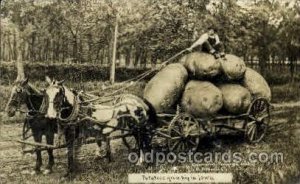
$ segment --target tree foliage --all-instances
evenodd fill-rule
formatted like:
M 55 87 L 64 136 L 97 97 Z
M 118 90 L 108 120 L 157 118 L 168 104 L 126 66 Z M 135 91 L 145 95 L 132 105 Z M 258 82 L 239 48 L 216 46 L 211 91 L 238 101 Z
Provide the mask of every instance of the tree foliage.
M 62 62 L 95 63 L 106 65 L 110 64 L 114 26 L 117 20 L 119 27 L 119 31 L 117 55 L 119 60 L 125 60 L 125 66 L 144 66 L 148 63 L 156 64 L 158 60 L 163 60 L 173 55 L 177 52 L 187 47 L 194 41 L 211 25 L 217 26 L 220 36 L 226 47 L 226 51 L 240 56 L 247 60 L 258 59 L 260 67 L 264 70 L 269 62 L 282 62 L 288 57 L 292 65 L 299 55 L 300 38 L 299 34 L 300 28 L 300 10 L 298 1 L 283 3 L 278 0 L 263 0 L 249 1 L 247 6 L 241 6 L 238 0 L 205 0 L 201 1 L 195 0 L 147 0 L 143 1 L 135 0 L 105 0 L 101 1 L 67 0 L 30 1 L 26 0 L 4 0 L 1 5 L 1 41 L 0 60 L 16 60 L 16 43 L 21 43 L 23 60 L 50 62 L 58 61 Z

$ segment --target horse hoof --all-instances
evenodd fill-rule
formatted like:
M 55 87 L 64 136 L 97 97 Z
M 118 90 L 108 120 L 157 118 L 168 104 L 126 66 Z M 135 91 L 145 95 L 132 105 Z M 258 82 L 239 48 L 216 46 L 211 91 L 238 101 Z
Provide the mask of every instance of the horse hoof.
M 49 169 L 47 169 L 43 171 L 43 174 L 46 175 L 50 174 L 52 171 Z

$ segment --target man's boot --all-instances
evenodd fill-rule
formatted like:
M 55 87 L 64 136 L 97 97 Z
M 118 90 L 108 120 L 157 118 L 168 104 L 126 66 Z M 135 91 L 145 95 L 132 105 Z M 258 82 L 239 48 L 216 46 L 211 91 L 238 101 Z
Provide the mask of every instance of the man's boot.
M 217 50 L 211 49 L 210 51 L 210 55 L 211 54 L 216 58 L 214 59 L 219 59 L 220 57 L 220 55 L 215 51 Z
M 220 56 L 223 60 L 227 60 L 225 53 L 222 52 L 220 55 Z
M 214 59 L 219 59 L 220 57 L 221 56 L 217 53 L 215 53 L 212 55 L 216 58 Z

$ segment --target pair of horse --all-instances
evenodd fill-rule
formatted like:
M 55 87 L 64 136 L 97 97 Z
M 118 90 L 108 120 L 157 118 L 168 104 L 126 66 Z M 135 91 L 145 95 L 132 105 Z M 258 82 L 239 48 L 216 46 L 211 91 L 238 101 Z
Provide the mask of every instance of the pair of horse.
M 74 163 L 75 155 L 74 147 L 78 145 L 81 141 L 82 136 L 87 137 L 91 136 L 96 138 L 98 146 L 102 145 L 101 139 L 106 141 L 106 156 L 111 160 L 109 139 L 105 139 L 112 132 L 120 127 L 124 127 L 124 122 L 138 123 L 149 124 L 152 126 L 156 126 L 156 114 L 154 108 L 145 100 L 133 95 L 125 95 L 117 100 L 114 106 L 105 106 L 98 104 L 92 105 L 83 103 L 80 95 L 76 92 L 69 89 L 61 82 L 45 78 L 49 85 L 46 90 L 41 91 L 36 88 L 25 79 L 16 81 L 12 89 L 10 98 L 6 108 L 7 114 L 11 117 L 15 115 L 15 112 L 19 110 L 21 105 L 24 104 L 27 106 L 29 116 L 27 116 L 25 121 L 30 125 L 35 142 L 42 142 L 42 136 L 45 135 L 47 144 L 54 144 L 54 136 L 58 131 L 58 127 L 62 128 L 67 145 L 68 168 L 65 176 L 72 176 L 76 168 Z M 149 148 L 150 143 L 146 136 L 142 139 L 140 129 L 131 133 L 138 141 L 139 149 Z M 51 173 L 54 162 L 53 149 L 49 148 L 47 150 L 49 158 L 48 164 L 44 173 Z M 36 165 L 34 171 L 39 174 L 42 163 L 41 150 L 36 148 Z M 82 111 L 81 105 L 84 104 L 85 110 L 87 118 L 81 118 L 77 115 Z M 118 117 L 125 117 L 121 124 Z M 101 122 L 105 125 L 103 126 L 94 126 Z M 97 120 L 96 124 L 92 121 Z M 131 116 L 123 116 L 125 114 Z M 102 139 L 97 138 L 102 137 Z

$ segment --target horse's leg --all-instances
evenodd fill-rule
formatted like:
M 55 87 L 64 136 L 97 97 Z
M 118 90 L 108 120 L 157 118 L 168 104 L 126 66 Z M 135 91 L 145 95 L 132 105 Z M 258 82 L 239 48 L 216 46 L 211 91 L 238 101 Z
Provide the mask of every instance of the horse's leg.
M 111 150 L 110 141 L 110 137 L 109 139 L 110 134 L 103 134 L 103 133 L 102 131 L 101 136 L 103 140 L 104 141 L 97 140 L 96 142 L 98 145 L 100 150 L 99 151 L 99 158 L 107 158 L 110 163 L 112 161 Z M 105 144 L 102 144 L 103 143 L 101 142 L 105 142 Z M 102 145 L 103 145 L 104 148 L 102 148 Z M 106 153 L 103 153 L 104 152 Z
M 140 134 L 141 133 L 137 133 L 136 137 L 135 135 L 138 145 L 138 150 L 136 151 L 140 152 L 137 154 L 139 154 L 139 158 L 137 164 L 135 165 L 142 165 L 144 162 L 144 155 L 143 142 L 142 138 Z
M 106 157 L 107 145 L 108 144 L 104 144 L 102 143 L 106 141 L 104 136 L 102 130 L 97 130 L 95 137 L 97 146 L 99 147 L 97 147 L 96 158 L 97 160 Z
M 100 138 L 99 140 L 99 136 L 96 136 L 95 139 L 96 139 L 96 143 L 98 147 L 97 148 L 96 155 L 96 159 L 101 159 L 103 154 L 102 153 L 102 142 Z
M 40 172 L 40 169 L 42 165 L 42 160 L 41 151 L 38 146 L 36 149 L 36 164 L 35 168 L 34 173 L 35 174 Z M 41 143 L 42 139 L 42 133 L 35 130 L 32 130 L 33 132 L 34 141 L 38 143 Z
M 110 139 L 109 137 L 106 137 L 106 156 L 109 162 L 113 161 L 112 160 L 111 152 Z
M 141 134 L 139 131 L 136 136 L 136 139 L 138 143 L 139 152 L 139 156 L 140 156 L 138 161 L 136 165 L 142 165 L 145 161 L 145 152 L 150 152 L 151 150 L 151 138 L 145 133 Z
M 66 177 L 72 177 L 72 175 L 74 172 L 74 146 L 75 138 L 74 129 L 69 127 L 65 129 L 65 138 L 67 145 L 67 152 L 68 162 L 68 166 L 67 173 L 63 176 Z
M 73 153 L 74 157 L 74 162 L 76 165 L 77 159 L 77 155 L 79 155 L 81 146 L 83 143 L 84 139 L 85 138 L 81 136 L 84 136 L 84 129 L 79 126 L 75 126 L 73 131 L 74 133 L 74 155 Z
M 49 148 L 50 149 L 47 149 L 49 160 L 48 159 L 48 164 L 45 171 L 44 170 L 44 174 L 48 174 L 52 172 L 52 168 L 54 164 L 54 162 L 53 149 Z M 50 131 L 49 130 L 46 134 L 46 138 L 47 144 L 52 145 L 53 145 L 54 141 L 54 132 Z

